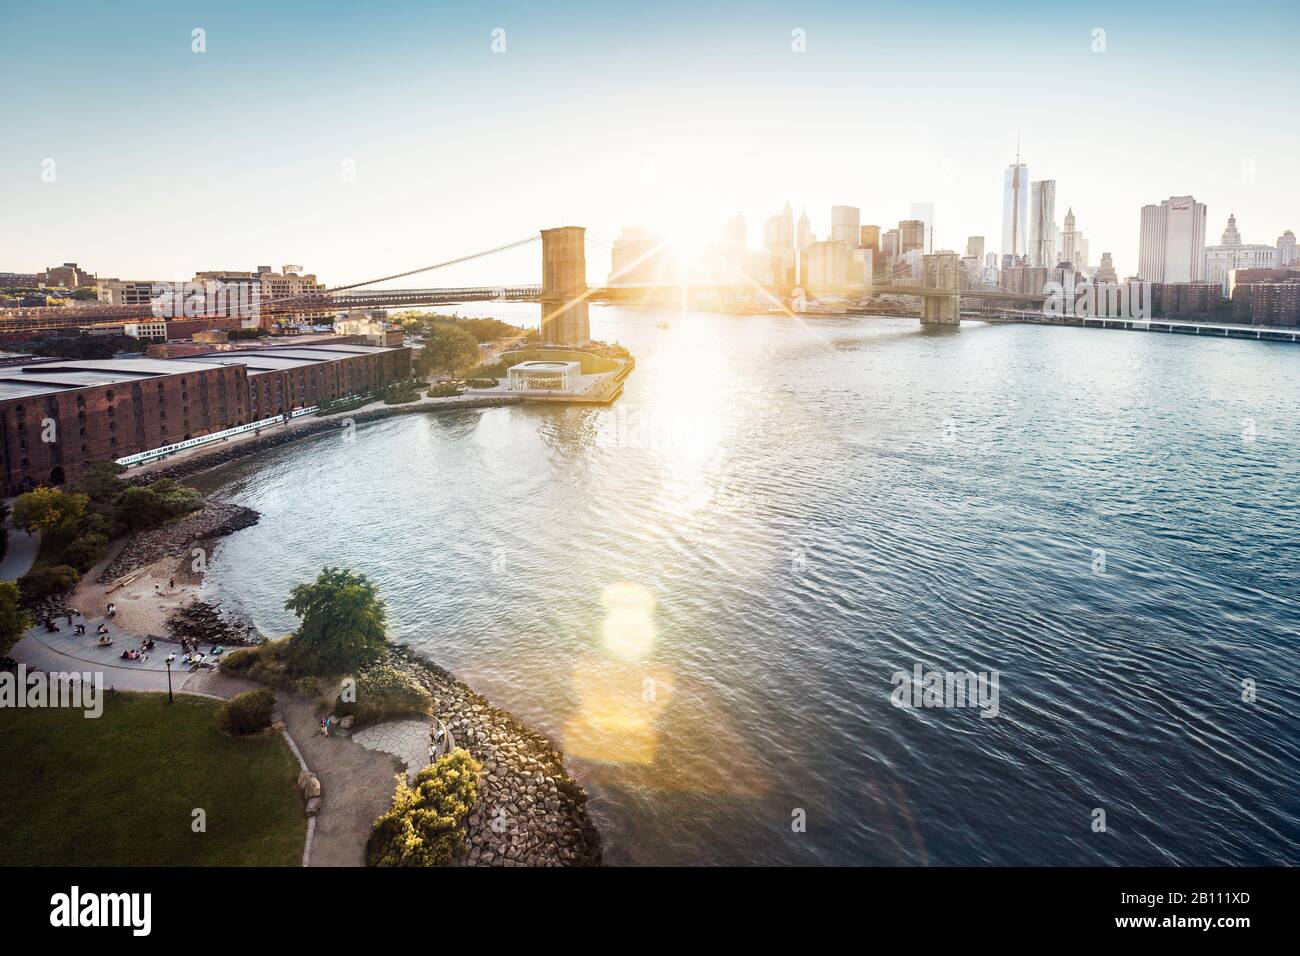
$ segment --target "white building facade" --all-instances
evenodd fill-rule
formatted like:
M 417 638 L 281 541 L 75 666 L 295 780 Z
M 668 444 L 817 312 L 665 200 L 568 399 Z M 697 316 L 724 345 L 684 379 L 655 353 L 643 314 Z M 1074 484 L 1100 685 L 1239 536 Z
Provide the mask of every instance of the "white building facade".
M 1142 208 L 1141 219 L 1138 280 L 1159 283 L 1185 283 L 1201 281 L 1205 245 L 1206 207 L 1191 196 L 1178 196 Z

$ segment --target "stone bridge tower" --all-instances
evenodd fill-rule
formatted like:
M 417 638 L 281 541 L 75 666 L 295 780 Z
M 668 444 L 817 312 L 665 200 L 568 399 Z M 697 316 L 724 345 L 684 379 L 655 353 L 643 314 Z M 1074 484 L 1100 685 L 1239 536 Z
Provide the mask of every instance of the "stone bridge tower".
M 566 226 L 541 231 L 543 256 L 540 331 L 543 342 L 576 346 L 587 345 L 590 341 L 585 260 L 585 227 Z
M 928 295 L 923 297 L 922 325 L 956 326 L 960 325 L 960 303 L 961 271 L 960 258 L 956 252 L 943 251 L 923 256 L 923 285 L 933 289 L 951 290 L 952 294 L 941 296 Z

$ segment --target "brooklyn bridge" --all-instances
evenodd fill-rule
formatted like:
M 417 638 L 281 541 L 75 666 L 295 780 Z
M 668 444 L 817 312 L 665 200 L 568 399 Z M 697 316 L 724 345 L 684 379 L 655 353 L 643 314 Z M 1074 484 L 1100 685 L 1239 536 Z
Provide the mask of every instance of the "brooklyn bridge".
M 260 300 L 255 303 L 256 316 L 268 325 L 292 317 L 299 321 L 346 311 L 429 306 L 492 301 L 541 303 L 540 331 L 546 341 L 570 344 L 588 341 L 587 303 L 632 302 L 652 291 L 678 289 L 678 283 L 620 283 L 617 273 L 603 286 L 587 285 L 586 246 L 592 241 L 581 226 L 563 226 L 492 248 L 421 267 L 307 294 Z M 922 277 L 905 281 L 874 282 L 834 291 L 861 301 L 883 295 L 920 299 L 920 321 L 926 325 L 960 325 L 963 306 L 978 308 L 1041 308 L 1045 296 L 1017 294 L 1003 289 L 962 288 L 960 259 L 955 251 L 924 255 Z M 197 309 L 180 311 L 179 299 L 157 299 L 140 305 L 84 305 L 25 309 L 18 315 L 0 315 L 0 335 L 11 336 L 72 329 L 107 330 L 132 322 L 162 319 L 225 319 L 230 314 L 200 301 Z M 541 242 L 541 284 L 458 287 L 390 287 L 386 284 Z M 789 312 L 792 289 L 759 283 L 739 274 L 730 288 Z M 716 291 L 723 287 L 714 284 L 681 291 Z

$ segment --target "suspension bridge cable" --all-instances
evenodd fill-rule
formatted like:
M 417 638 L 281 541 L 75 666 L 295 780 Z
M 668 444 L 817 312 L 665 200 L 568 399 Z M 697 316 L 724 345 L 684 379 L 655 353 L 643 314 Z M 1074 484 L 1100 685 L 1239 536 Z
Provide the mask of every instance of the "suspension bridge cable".
M 540 235 L 534 235 L 521 240 L 491 249 L 450 260 L 400 273 L 324 290 L 323 294 L 328 295 L 402 278 L 421 273 L 469 261 L 497 253 L 520 247 L 539 240 Z

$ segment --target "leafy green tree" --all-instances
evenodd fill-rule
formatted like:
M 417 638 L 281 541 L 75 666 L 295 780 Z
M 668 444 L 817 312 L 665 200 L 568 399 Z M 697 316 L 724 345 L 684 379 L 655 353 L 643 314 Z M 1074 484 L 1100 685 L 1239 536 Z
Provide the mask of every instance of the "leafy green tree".
M 364 576 L 341 568 L 325 567 L 314 583 L 296 585 L 284 607 L 300 618 L 301 624 L 290 640 L 289 656 L 294 669 L 307 674 L 339 674 L 373 661 L 386 643 L 386 608 L 373 584 Z
M 367 853 L 369 864 L 375 866 L 443 866 L 449 864 L 465 849 L 464 819 L 477 801 L 481 765 L 464 750 L 458 748 L 417 772 L 413 786 L 408 786 L 403 775 L 398 775 L 395 795 L 390 809 L 376 820 Z
M 78 524 L 85 515 L 89 500 L 87 495 L 48 487 L 40 487 L 17 497 L 12 510 L 14 525 L 29 532 L 38 531 L 56 538 L 69 536 L 75 532 Z
M 82 474 L 73 484 L 74 490 L 86 494 L 94 504 L 112 504 L 127 486 L 119 476 L 125 471 L 125 467 L 110 460 L 93 462 L 87 465 Z
M 63 564 L 58 564 L 33 569 L 18 579 L 17 584 L 24 605 L 31 607 L 50 597 L 65 594 L 73 589 L 81 578 L 76 568 Z
M 479 363 L 481 356 L 477 341 L 470 333 L 452 324 L 439 323 L 432 326 L 424 343 L 424 348 L 417 354 L 416 369 L 421 376 L 430 374 L 457 375 L 472 369 Z
M 114 510 L 115 518 L 129 530 L 136 531 L 157 527 L 167 521 L 189 513 L 200 506 L 201 497 L 198 491 L 169 479 L 161 479 L 148 485 L 127 487 L 117 498 Z
M 105 554 L 107 547 L 107 537 L 101 534 L 89 533 L 77 537 L 64 549 L 63 557 L 67 564 L 84 573 L 97 563 Z
M 5 657 L 31 625 L 31 621 L 22 605 L 19 587 L 12 581 L 0 581 L 0 657 Z

